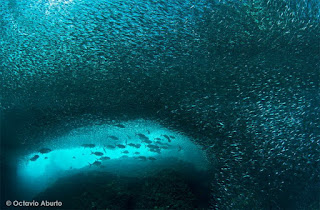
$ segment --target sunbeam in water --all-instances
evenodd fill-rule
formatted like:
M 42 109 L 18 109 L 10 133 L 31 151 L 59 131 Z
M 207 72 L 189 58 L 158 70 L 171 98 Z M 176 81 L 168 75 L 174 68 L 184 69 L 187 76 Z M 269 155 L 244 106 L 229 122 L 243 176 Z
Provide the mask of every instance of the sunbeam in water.
M 188 137 L 163 127 L 153 121 L 138 120 L 111 125 L 100 125 L 80 128 L 75 130 L 64 136 L 53 139 L 35 150 L 20 158 L 18 169 L 19 182 L 22 190 L 31 196 L 42 191 L 61 177 L 77 173 L 96 170 L 129 176 L 143 176 L 153 170 L 169 167 L 173 167 L 183 162 L 191 164 L 199 171 L 207 169 L 207 161 L 204 154 L 199 147 L 192 142 Z

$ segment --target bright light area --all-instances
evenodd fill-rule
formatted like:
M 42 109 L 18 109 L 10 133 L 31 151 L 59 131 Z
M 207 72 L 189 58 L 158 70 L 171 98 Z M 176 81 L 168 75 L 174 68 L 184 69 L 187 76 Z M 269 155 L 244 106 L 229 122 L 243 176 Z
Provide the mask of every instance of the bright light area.
M 34 193 L 40 192 L 46 188 L 60 177 L 76 173 L 84 173 L 88 171 L 96 170 L 103 171 L 130 176 L 141 176 L 151 170 L 167 167 L 172 167 L 180 162 L 187 162 L 194 165 L 199 170 L 206 170 L 207 162 L 203 151 L 187 137 L 183 135 L 165 128 L 154 122 L 143 120 L 136 120 L 134 121 L 123 122 L 110 125 L 101 125 L 79 128 L 60 138 L 48 140 L 43 140 L 44 144 L 29 154 L 21 158 L 18 167 L 18 172 L 19 182 L 21 189 Z

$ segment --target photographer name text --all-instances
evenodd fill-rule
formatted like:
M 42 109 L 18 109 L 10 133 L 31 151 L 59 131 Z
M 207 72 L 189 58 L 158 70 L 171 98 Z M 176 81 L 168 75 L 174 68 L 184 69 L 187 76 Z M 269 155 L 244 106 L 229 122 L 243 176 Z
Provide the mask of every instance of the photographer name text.
M 7 206 L 22 207 L 55 207 L 60 207 L 62 206 L 62 202 L 57 200 L 55 201 L 49 201 L 45 200 L 38 202 L 40 201 L 34 201 L 36 200 L 30 201 L 24 201 L 26 200 L 21 201 L 15 200 L 13 201 L 7 200 L 6 203 Z

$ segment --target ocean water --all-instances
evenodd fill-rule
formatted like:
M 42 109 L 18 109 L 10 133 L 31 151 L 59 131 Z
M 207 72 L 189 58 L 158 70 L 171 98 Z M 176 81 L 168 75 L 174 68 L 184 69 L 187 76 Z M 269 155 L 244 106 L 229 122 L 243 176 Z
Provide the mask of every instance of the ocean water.
M 104 125 L 79 128 L 68 133 L 67 135 L 52 139 L 44 139 L 40 149 L 18 157 L 17 166 L 17 178 L 16 182 L 19 186 L 21 196 L 28 194 L 30 200 L 40 192 L 45 190 L 59 178 L 89 171 L 102 171 L 130 177 L 139 177 L 148 175 L 152 171 L 164 168 L 174 168 L 182 162 L 192 164 L 199 171 L 204 171 L 208 170 L 209 164 L 205 157 L 205 153 L 187 137 L 175 132 L 166 129 L 150 121 L 145 121 L 140 119 L 123 123 L 120 127 L 112 125 Z M 51 148 L 53 151 L 38 154 L 41 148 Z
M 195 1 L 187 0 L 135 0 L 131 1 L 113 0 L 2 0 L 0 4 L 1 154 L 1 209 L 9 208 L 7 201 L 62 201 L 61 209 L 288 209 L 320 209 L 320 21 L 320 3 L 316 0 L 199 0 Z

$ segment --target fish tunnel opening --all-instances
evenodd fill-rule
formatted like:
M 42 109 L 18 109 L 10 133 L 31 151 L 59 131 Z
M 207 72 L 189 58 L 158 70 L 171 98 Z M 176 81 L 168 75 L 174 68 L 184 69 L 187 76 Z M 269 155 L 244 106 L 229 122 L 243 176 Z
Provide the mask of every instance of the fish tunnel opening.
M 125 190 L 128 195 L 124 198 L 128 208 L 151 208 L 153 204 L 144 201 L 142 193 L 146 196 L 151 192 L 157 192 L 148 196 L 159 200 L 158 205 L 179 205 L 179 200 L 182 208 L 199 207 L 208 207 L 210 191 L 209 163 L 203 150 L 184 134 L 166 128 L 154 121 L 138 119 L 119 123 L 85 126 L 74 129 L 62 136 L 43 140 L 41 144 L 27 151 L 16 160 L 17 167 L 16 175 L 17 179 L 15 183 L 18 187 L 19 197 L 28 200 L 36 199 L 41 200 L 52 200 L 63 199 L 64 207 L 77 208 L 66 199 L 75 197 L 87 199 L 85 206 L 96 205 L 100 208 L 115 207 L 113 203 L 105 203 L 105 200 L 115 199 L 114 195 L 122 194 Z M 108 198 L 96 204 L 89 203 L 88 193 L 95 194 L 102 190 L 106 192 Z M 103 185 L 102 189 L 93 186 Z M 184 193 L 190 194 L 185 197 L 181 197 Z M 118 192 L 110 188 L 118 188 Z M 183 188 L 185 192 L 179 191 Z M 173 195 L 167 197 L 168 193 Z

